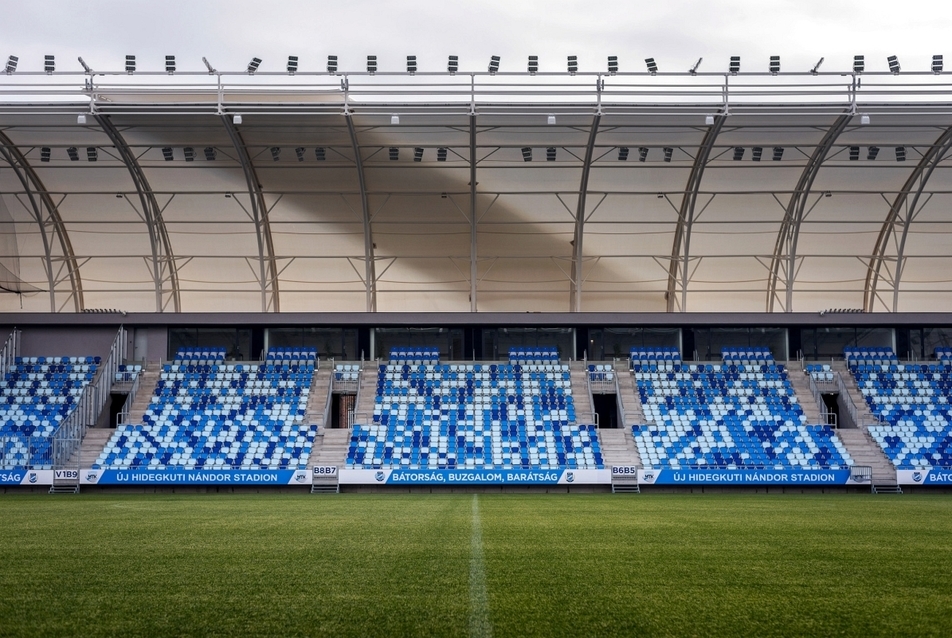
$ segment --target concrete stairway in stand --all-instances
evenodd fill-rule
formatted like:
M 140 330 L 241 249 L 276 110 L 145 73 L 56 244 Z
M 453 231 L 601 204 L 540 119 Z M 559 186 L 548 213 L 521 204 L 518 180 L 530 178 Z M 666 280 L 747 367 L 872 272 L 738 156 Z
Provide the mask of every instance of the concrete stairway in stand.
M 816 402 L 810 389 L 809 378 L 803 371 L 802 366 L 798 360 L 785 364 L 789 380 L 798 401 L 807 419 L 807 424 L 825 424 L 826 420 L 821 415 L 819 407 Z
M 868 406 L 864 397 L 858 387 L 855 379 L 848 369 L 845 361 L 834 361 L 832 364 L 832 369 L 839 373 L 857 410 L 857 414 L 859 421 L 857 425 L 864 424 L 866 425 L 879 423 L 879 419 L 873 415 Z
M 636 386 L 634 376 L 628 366 L 627 361 L 615 362 L 614 367 L 624 413 L 621 417 L 621 422 L 628 431 L 632 425 L 640 425 L 646 423 L 643 407 Z
M 136 396 L 131 407 L 127 423 L 134 424 L 141 424 L 145 412 L 149 406 L 159 379 L 161 374 L 161 363 L 157 362 L 150 362 L 146 366 L 140 373 L 139 385 Z
M 345 464 L 350 437 L 350 430 L 346 428 L 330 429 L 321 428 L 319 435 L 315 439 L 308 462 L 309 466 L 320 465 L 335 466 L 341 469 Z
M 330 364 L 326 364 L 314 372 L 309 392 L 305 420 L 307 424 L 317 424 L 322 428 L 326 425 L 324 421 L 324 412 L 327 401 L 332 371 Z
M 115 432 L 115 429 L 107 428 L 88 428 L 79 448 L 73 452 L 67 464 L 68 467 L 90 468 L 97 459 L 108 441 Z
M 569 363 L 570 377 L 572 388 L 572 393 L 576 414 L 578 424 L 595 424 L 595 417 L 589 391 L 587 365 L 583 362 L 576 361 Z
M 630 431 L 626 428 L 608 429 L 603 427 L 599 432 L 600 444 L 605 465 L 607 469 L 614 465 L 622 465 L 642 467 L 642 463 Z
M 368 424 L 372 418 L 375 403 L 377 378 L 378 371 L 376 362 L 371 361 L 362 364 L 357 401 L 355 408 L 356 424 Z
M 872 483 L 874 487 L 878 486 L 880 491 L 890 491 L 897 486 L 897 474 L 894 466 L 886 456 L 878 444 L 870 437 L 865 429 L 855 428 L 842 428 L 837 430 L 838 435 L 853 459 L 855 465 L 872 467 Z

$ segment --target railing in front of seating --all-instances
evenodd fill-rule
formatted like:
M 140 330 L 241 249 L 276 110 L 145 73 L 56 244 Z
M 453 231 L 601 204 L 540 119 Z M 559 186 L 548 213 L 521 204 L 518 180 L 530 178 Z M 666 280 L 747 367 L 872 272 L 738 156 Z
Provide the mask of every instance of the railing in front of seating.
M 20 331 L 14 328 L 10 335 L 0 350 L 0 379 L 3 379 L 9 371 L 15 364 L 16 357 L 19 356 L 20 336 Z
M 131 379 L 132 383 L 123 406 L 117 415 L 115 426 L 126 423 L 128 423 L 132 407 L 136 399 L 137 393 L 139 389 L 141 379 L 145 366 L 140 371 L 133 373 L 121 373 L 124 375 L 132 375 Z

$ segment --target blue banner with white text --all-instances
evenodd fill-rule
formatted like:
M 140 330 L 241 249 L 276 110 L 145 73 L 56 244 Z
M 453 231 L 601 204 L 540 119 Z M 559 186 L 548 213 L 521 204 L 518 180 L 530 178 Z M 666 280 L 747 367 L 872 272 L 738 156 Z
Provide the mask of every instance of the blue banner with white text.
M 639 483 L 649 485 L 846 485 L 850 483 L 850 470 L 804 469 L 785 468 L 778 470 L 754 469 L 665 469 L 655 470 L 645 469 L 639 470 Z
M 250 469 L 85 469 L 80 471 L 80 483 L 91 485 L 277 485 L 308 485 L 312 482 L 310 470 L 266 469 L 256 470 Z
M 609 484 L 611 480 L 610 470 L 533 469 L 372 469 L 341 469 L 339 481 L 343 484 L 418 485 L 560 485 L 583 484 Z
M 952 485 L 952 468 L 933 468 L 931 469 L 907 470 L 897 470 L 897 482 L 902 485 Z

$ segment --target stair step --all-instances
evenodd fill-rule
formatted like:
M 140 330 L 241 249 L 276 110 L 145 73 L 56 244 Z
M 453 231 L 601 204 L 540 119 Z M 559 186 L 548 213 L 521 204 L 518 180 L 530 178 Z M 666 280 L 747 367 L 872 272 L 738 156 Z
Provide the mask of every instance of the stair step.
M 875 482 L 872 486 L 872 492 L 875 494 L 902 494 L 903 492 L 901 487 L 897 484 L 875 484 Z
M 616 484 L 612 483 L 612 493 L 641 493 L 640 487 L 637 483 L 633 484 Z
M 80 489 L 79 485 L 55 485 L 50 487 L 49 494 L 75 494 L 79 493 Z

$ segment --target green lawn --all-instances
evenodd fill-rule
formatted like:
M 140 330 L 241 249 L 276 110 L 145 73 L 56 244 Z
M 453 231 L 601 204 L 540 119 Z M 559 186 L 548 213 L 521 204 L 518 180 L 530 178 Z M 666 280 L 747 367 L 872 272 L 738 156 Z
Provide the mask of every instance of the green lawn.
M 84 494 L 74 497 L 7 495 L 0 497 L 0 635 L 362 635 L 602 635 L 952 635 L 952 499 L 941 495 L 872 496 L 868 495 L 479 495 L 413 495 L 161 495 L 121 496 Z

